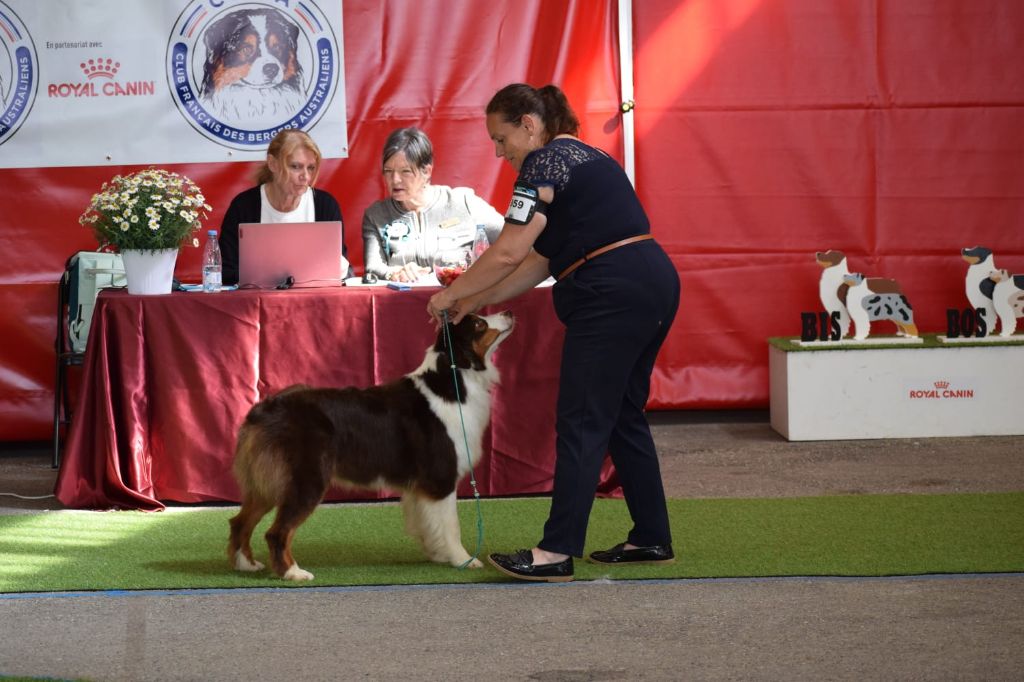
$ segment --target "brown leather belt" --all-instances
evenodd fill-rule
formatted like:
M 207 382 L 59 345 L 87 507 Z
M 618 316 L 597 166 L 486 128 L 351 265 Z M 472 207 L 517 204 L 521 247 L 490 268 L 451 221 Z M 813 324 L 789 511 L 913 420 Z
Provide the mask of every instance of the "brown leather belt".
M 586 262 L 600 255 L 626 245 L 637 242 L 653 239 L 653 235 L 649 234 L 643 234 L 617 241 L 606 245 L 586 254 L 584 257 L 574 262 L 565 269 L 557 276 L 557 280 L 562 280 Z

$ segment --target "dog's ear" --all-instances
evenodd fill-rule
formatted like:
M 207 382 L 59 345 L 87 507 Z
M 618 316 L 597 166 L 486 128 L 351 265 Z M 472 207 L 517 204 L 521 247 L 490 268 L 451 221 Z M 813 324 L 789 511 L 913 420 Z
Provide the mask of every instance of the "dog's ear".
M 225 35 L 227 32 L 226 27 L 229 17 L 224 17 L 217 20 L 207 27 L 203 35 L 203 39 L 209 55 L 209 53 L 216 53 L 221 50 L 225 39 Z
M 453 326 L 448 320 L 447 315 L 445 315 L 441 328 L 441 335 L 443 339 L 445 348 L 447 348 L 450 342 L 451 336 L 453 330 Z
M 454 332 L 454 328 L 448 320 L 446 315 L 438 329 L 434 349 L 438 352 L 451 357 L 451 353 L 450 348 L 452 336 Z
M 277 20 L 281 25 L 286 34 L 290 47 L 294 48 L 298 45 L 299 29 L 298 25 L 293 23 L 287 19 L 285 15 L 278 10 Z
M 206 57 L 204 65 L 204 74 L 199 95 L 204 96 L 212 93 L 215 88 L 214 75 L 223 62 L 225 54 L 236 47 L 233 42 L 242 28 L 250 24 L 246 10 L 238 10 L 216 20 L 206 29 L 203 38 L 206 48 Z
M 230 41 L 249 21 L 245 11 L 234 11 L 214 21 L 204 32 L 204 42 L 209 52 L 222 54 Z
M 457 331 L 456 325 L 450 322 L 446 316 L 442 326 L 443 346 L 443 352 L 447 355 L 449 364 L 458 364 L 458 348 L 455 344 L 455 335 Z
M 472 352 L 467 349 L 467 334 L 472 328 L 474 316 L 467 316 L 456 325 L 446 316 L 439 330 L 435 349 L 441 357 L 446 371 L 450 371 L 450 368 L 453 364 L 462 369 L 470 369 L 476 366 Z

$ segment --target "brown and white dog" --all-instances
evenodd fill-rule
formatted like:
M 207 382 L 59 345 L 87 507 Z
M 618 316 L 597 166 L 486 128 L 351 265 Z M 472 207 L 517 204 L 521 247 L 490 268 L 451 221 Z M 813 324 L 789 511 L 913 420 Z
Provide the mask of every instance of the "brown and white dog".
M 272 570 L 287 580 L 311 580 L 314 576 L 296 563 L 291 549 L 296 530 L 313 513 L 332 483 L 361 488 L 400 490 L 406 532 L 418 541 L 429 560 L 459 567 L 472 559 L 462 545 L 456 506 L 456 486 L 481 456 L 482 438 L 490 418 L 491 390 L 500 377 L 491 360 L 495 349 L 511 332 L 515 323 L 510 312 L 486 316 L 468 315 L 457 325 L 443 326 L 420 367 L 397 381 L 364 389 L 293 386 L 253 406 L 240 428 L 233 469 L 243 497 L 240 512 L 230 520 L 229 557 L 237 571 L 258 571 L 264 566 L 254 559 L 250 541 L 255 526 L 273 508 L 278 512 L 266 535 Z M 469 565 L 476 569 L 483 565 L 475 559 Z M 466 441 L 471 450 L 469 459 L 464 451 Z
M 272 8 L 235 10 L 212 22 L 204 35 L 206 54 L 200 98 L 214 116 L 229 124 L 272 124 L 297 113 L 305 103 L 301 84 L 302 70 L 298 56 L 299 28 L 281 11 Z

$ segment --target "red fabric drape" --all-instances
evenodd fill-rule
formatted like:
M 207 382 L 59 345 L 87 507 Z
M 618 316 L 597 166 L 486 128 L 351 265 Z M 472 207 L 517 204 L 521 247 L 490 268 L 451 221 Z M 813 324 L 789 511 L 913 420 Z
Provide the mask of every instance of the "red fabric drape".
M 967 306 L 960 248 L 983 245 L 994 251 L 998 267 L 1024 272 L 1024 82 L 1015 66 L 1024 60 L 1024 4 L 987 0 L 856 0 L 824 3 L 817 0 L 692 0 L 635 2 L 636 64 L 637 187 L 658 236 L 679 266 L 683 287 L 682 311 L 655 371 L 652 402 L 655 406 L 762 407 L 768 400 L 766 336 L 799 335 L 799 312 L 820 310 L 814 252 L 837 248 L 847 253 L 850 270 L 899 279 L 912 305 L 919 330 L 944 332 L 946 308 Z
M 999 0 L 858 0 L 824 3 L 814 0 L 646 0 L 634 3 L 637 186 L 657 236 L 677 263 L 683 282 L 683 306 L 652 378 L 652 408 L 764 407 L 768 399 L 766 336 L 799 334 L 799 312 L 819 309 L 813 252 L 834 247 L 846 251 L 851 269 L 901 280 L 922 331 L 944 330 L 946 308 L 966 306 L 960 248 L 982 244 L 995 252 L 997 266 L 1024 273 L 1024 83 L 1017 66 L 1024 62 L 1024 4 Z M 493 90 L 511 81 L 562 84 L 581 117 L 584 137 L 621 157 L 615 2 L 604 0 L 437 1 L 413 11 L 402 0 L 345 0 L 344 17 L 350 158 L 326 162 L 320 184 L 339 197 L 346 219 L 346 239 L 356 265 L 362 262 L 359 224 L 363 208 L 381 195 L 379 148 L 391 128 L 414 123 L 426 129 L 436 143 L 436 182 L 469 185 L 503 209 L 513 171 L 494 157 L 480 114 Z M 0 440 L 47 437 L 53 378 L 52 346 L 56 279 L 68 254 L 95 244 L 75 220 L 93 192 L 119 168 L 0 170 L 4 210 L 0 217 L 0 402 Z M 216 208 L 210 224 L 216 227 L 231 195 L 250 183 L 252 164 L 197 164 L 174 168 L 198 181 Z M 188 248 L 179 260 L 178 274 L 197 280 L 199 252 Z
M 260 399 L 296 383 L 320 386 L 366 386 L 394 380 L 418 368 L 437 335 L 425 317 L 426 300 L 435 290 L 421 289 L 399 293 L 380 287 L 279 291 L 248 290 L 218 294 L 180 293 L 167 296 L 131 296 L 121 290 L 100 295 L 84 369 L 84 387 L 55 488 L 58 499 L 68 507 L 160 509 L 163 502 L 238 501 L 238 492 L 231 470 L 237 431 L 250 408 Z M 483 496 L 549 492 L 554 469 L 555 407 L 563 329 L 554 314 L 550 289 L 539 288 L 502 307 L 516 315 L 517 329 L 494 355 L 503 378 L 493 391 L 492 423 L 484 438 L 482 458 L 475 469 L 477 488 Z M 374 499 L 387 493 L 335 490 L 329 499 Z M 599 491 L 617 495 L 617 481 L 606 461 Z M 458 488 L 461 495 L 473 494 L 468 479 Z

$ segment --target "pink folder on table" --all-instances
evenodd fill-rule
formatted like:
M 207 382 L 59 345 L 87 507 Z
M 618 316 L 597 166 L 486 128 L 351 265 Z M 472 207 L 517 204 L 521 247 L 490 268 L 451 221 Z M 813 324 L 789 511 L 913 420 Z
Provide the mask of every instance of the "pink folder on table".
M 342 225 L 340 221 L 300 223 L 243 223 L 239 225 L 239 287 L 256 286 L 262 288 L 275 288 L 291 277 L 295 288 L 334 286 L 341 285 L 346 274 L 342 269 Z

